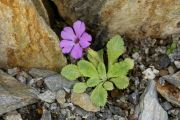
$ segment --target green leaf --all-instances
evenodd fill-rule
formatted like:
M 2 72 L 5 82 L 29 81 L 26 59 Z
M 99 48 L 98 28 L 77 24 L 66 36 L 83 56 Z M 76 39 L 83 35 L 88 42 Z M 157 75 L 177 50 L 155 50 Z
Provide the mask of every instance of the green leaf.
M 88 49 L 88 55 L 87 53 L 88 60 L 96 66 L 97 66 L 100 60 L 100 58 L 98 52 L 95 51 L 91 49 Z
M 86 81 L 88 82 L 86 83 L 88 87 L 93 87 L 97 86 L 100 82 L 103 82 L 98 78 L 90 78 Z
M 86 83 L 76 83 L 73 88 L 73 91 L 76 93 L 81 93 L 85 92 L 87 87 Z
M 98 51 L 97 51 L 101 62 L 105 61 L 104 60 L 104 56 L 103 58 L 104 52 L 104 50 L 102 49 Z
M 107 91 L 103 88 L 102 84 L 99 84 L 92 92 L 90 97 L 92 102 L 96 105 L 99 106 L 105 106 L 105 105 L 107 101 Z
M 106 81 L 103 85 L 106 90 L 113 90 L 114 86 L 113 86 L 112 82 L 107 81 L 107 83 Z
M 65 68 L 64 66 L 61 72 L 61 75 L 70 80 L 75 80 L 79 77 L 81 76 L 81 75 L 77 66 L 72 64 L 68 64 L 70 65 L 66 65 Z
M 83 76 L 87 77 L 98 78 L 98 76 L 99 78 L 98 73 L 96 69 L 93 64 L 85 60 L 81 60 L 78 62 L 78 66 L 80 73 L 82 73 Z
M 127 88 L 129 84 L 129 80 L 127 76 L 120 76 L 116 78 L 112 78 L 111 81 L 115 84 L 117 88 L 122 89 L 123 89 Z
M 102 80 L 106 80 L 107 79 L 106 74 L 106 70 L 105 66 L 103 62 L 100 62 L 98 65 L 97 69 L 99 74 L 99 76 Z
M 129 73 L 127 72 L 134 67 L 134 60 L 129 58 L 126 58 L 125 60 L 118 63 L 116 63 L 113 65 L 111 65 L 109 69 L 107 74 L 108 78 L 121 76 L 125 76 Z
M 124 43 L 123 39 L 118 35 L 114 36 L 107 44 L 107 48 L 108 60 L 108 66 L 109 66 L 117 61 L 118 57 L 123 54 L 125 50 Z

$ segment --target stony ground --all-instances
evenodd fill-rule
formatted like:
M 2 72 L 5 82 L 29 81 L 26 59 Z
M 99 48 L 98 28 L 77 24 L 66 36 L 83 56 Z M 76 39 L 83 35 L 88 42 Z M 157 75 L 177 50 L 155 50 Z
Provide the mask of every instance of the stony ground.
M 0 120 L 43 120 L 138 120 L 180 120 L 180 70 L 180 43 L 176 48 L 169 56 L 167 53 L 168 47 L 172 42 L 160 40 L 150 39 L 139 41 L 133 41 L 129 42 L 128 40 L 125 41 L 127 48 L 127 52 L 121 57 L 132 57 L 135 61 L 135 67 L 129 74 L 130 80 L 130 84 L 128 88 L 124 90 L 118 90 L 116 89 L 110 92 L 107 105 L 103 108 L 99 108 L 93 105 L 89 99 L 89 94 L 76 94 L 71 91 L 72 85 L 75 83 L 65 79 L 55 72 L 47 70 L 42 70 L 34 68 L 28 71 L 17 68 L 7 69 L 9 70 L 2 70 L 9 75 L 5 76 L 11 76 L 16 78 L 17 82 L 21 82 L 25 86 L 30 86 L 34 91 L 33 93 L 37 95 L 38 100 L 33 104 L 28 105 L 24 107 L 17 107 L 17 111 L 10 112 L 3 114 Z M 0 95 L 0 99 L 2 99 L 1 93 Z

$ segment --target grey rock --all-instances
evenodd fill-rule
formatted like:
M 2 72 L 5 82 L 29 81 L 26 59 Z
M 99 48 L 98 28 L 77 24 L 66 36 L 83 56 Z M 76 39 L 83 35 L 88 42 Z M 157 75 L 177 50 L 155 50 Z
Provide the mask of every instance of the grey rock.
M 139 100 L 139 95 L 138 91 L 133 92 L 130 96 L 129 94 L 128 100 L 133 104 L 137 104 Z
M 180 45 L 178 45 L 178 46 L 174 51 L 172 55 L 172 58 L 175 60 L 180 60 Z
M 15 78 L 21 82 L 21 83 L 26 84 L 26 78 L 22 76 L 19 75 Z
M 35 79 L 31 79 L 26 83 L 30 86 L 33 86 L 35 83 Z
M 121 108 L 117 106 L 109 105 L 107 106 L 109 106 L 109 110 L 107 111 L 109 111 L 113 114 L 115 115 L 124 116 L 125 114 Z M 109 112 L 108 114 L 110 114 Z
M 44 77 L 42 78 L 46 77 L 57 74 L 58 73 L 53 71 L 40 69 L 35 68 L 31 68 L 33 69 L 30 69 L 29 74 L 36 78 L 39 77 Z
M 160 47 L 157 47 L 155 50 L 157 53 L 166 54 L 167 48 L 164 46 Z
M 18 75 L 25 77 L 27 79 L 32 79 L 32 77 L 27 73 L 23 71 L 21 71 L 21 73 L 20 71 Z
M 50 110 L 54 112 L 58 112 L 59 108 L 57 103 L 52 103 L 50 106 Z
M 74 111 L 75 111 L 75 113 L 83 117 L 85 117 L 88 113 L 88 112 L 79 107 L 76 107 Z
M 50 111 L 49 111 L 44 108 L 43 109 L 43 114 L 41 118 L 41 120 L 52 120 Z
M 58 75 L 55 75 L 48 77 L 45 78 L 44 81 L 47 87 L 52 91 L 56 91 L 60 89 L 63 89 L 64 87 L 67 88 L 71 88 L 75 83 L 75 81 L 71 81 L 66 79 L 60 75 L 56 74 Z
M 134 60 L 138 61 L 142 61 L 140 60 L 142 59 L 138 52 L 135 52 L 132 56 Z
M 66 97 L 66 92 L 63 90 L 58 90 L 56 94 L 56 99 L 59 104 L 64 104 L 66 102 L 65 95 Z
M 96 114 L 91 114 L 85 119 L 90 120 L 98 120 L 98 118 L 94 115 Z
M 176 108 L 170 110 L 167 112 L 173 116 L 178 116 L 178 115 L 180 111 L 180 109 Z
M 9 75 L 14 76 L 18 74 L 19 70 L 17 67 L 16 68 L 8 69 L 8 71 L 7 71 Z
M 164 76 L 159 79 L 163 79 L 168 82 L 172 84 L 180 89 L 180 71 L 176 72 L 175 74 L 171 75 Z
M 140 111 L 138 120 L 168 120 L 168 116 L 166 112 L 161 106 L 158 101 L 157 93 L 155 85 L 156 84 L 154 80 L 150 80 L 148 86 L 145 91 L 141 97 L 140 103 L 139 106 Z
M 61 111 L 60 112 L 63 117 L 67 118 L 71 116 L 71 111 L 68 109 L 61 109 Z
M 159 63 L 160 67 L 164 68 L 168 67 L 171 62 L 168 55 L 166 54 L 164 54 L 160 56 L 160 58 Z
M 112 118 L 112 112 L 107 109 L 102 112 L 100 114 L 101 119 L 107 119 Z M 117 112 L 116 113 L 118 113 L 118 109 Z M 115 112 L 115 110 L 113 111 Z M 98 114 L 99 114 L 99 113 L 98 112 Z
M 180 61 L 174 61 L 174 63 L 177 69 L 180 69 Z
M 42 105 L 46 108 L 50 108 L 50 104 L 52 103 L 48 103 L 46 102 Z
M 137 87 L 140 83 L 140 81 L 138 77 L 135 77 L 133 78 L 135 86 Z
M 23 120 L 20 114 L 16 111 L 13 111 L 8 113 L 3 117 L 4 119 L 5 120 Z
M 50 103 L 54 102 L 55 98 L 55 93 L 54 93 L 49 90 L 45 91 L 45 92 L 38 95 L 38 98 L 42 100 L 43 101 Z
M 168 102 L 166 101 L 162 103 L 162 107 L 167 111 L 171 109 L 172 107 L 172 105 Z
M 0 115 L 1 115 L 5 113 L 22 107 L 36 102 L 37 101 L 37 97 L 34 93 L 35 91 L 29 87 L 28 87 L 21 83 L 17 80 L 9 75 L 0 70 Z
M 178 120 L 180 120 L 180 111 L 179 111 L 177 116 L 178 118 Z
M 77 116 L 76 115 L 75 120 L 81 120 L 83 119 L 79 116 Z
M 115 114 L 113 118 L 115 119 L 113 120 L 128 120 L 126 118 L 116 115 Z

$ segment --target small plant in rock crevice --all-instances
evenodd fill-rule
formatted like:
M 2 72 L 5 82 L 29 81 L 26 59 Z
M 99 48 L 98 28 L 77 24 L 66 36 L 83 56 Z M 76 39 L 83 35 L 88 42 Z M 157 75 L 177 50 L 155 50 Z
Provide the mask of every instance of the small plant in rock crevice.
M 124 60 L 118 62 L 118 58 L 125 52 L 124 42 L 122 38 L 118 35 L 115 35 L 107 44 L 107 53 L 108 63 L 107 67 L 104 61 L 104 49 L 97 51 L 91 50 L 93 49 L 88 48 L 87 53 L 87 60 L 83 59 L 82 59 L 77 62 L 77 66 L 76 64 L 71 64 L 67 65 L 63 68 L 61 72 L 62 76 L 63 76 L 69 80 L 76 80 L 79 78 L 83 78 L 82 82 L 80 82 L 76 83 L 73 87 L 73 91 L 77 93 L 81 93 L 85 92 L 88 87 L 92 88 L 92 91 L 90 96 L 91 100 L 95 105 L 99 106 L 103 106 L 106 104 L 108 95 L 107 91 L 112 91 L 115 87 L 115 86 L 119 89 L 123 89 L 127 88 L 129 84 L 129 80 L 127 76 L 129 70 L 133 68 L 134 66 L 134 62 L 133 60 L 129 58 L 125 58 Z
M 172 44 L 167 46 L 167 51 L 166 52 L 168 55 L 174 53 L 172 52 L 176 49 L 177 45 L 177 42 L 175 41 L 174 40 Z

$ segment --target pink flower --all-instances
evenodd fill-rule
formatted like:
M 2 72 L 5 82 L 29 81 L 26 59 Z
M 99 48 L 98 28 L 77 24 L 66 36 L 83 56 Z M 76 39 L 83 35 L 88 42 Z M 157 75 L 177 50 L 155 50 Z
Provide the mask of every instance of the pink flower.
M 73 24 L 73 28 L 71 27 L 65 27 L 61 33 L 61 37 L 62 39 L 60 43 L 60 48 L 61 46 L 62 52 L 65 54 L 69 54 L 70 52 L 71 57 L 75 59 L 78 59 L 82 57 L 83 53 L 83 51 L 84 49 L 89 47 L 91 43 L 89 43 L 93 40 L 92 39 L 91 35 L 84 31 L 86 30 L 85 26 L 84 22 L 83 22 L 79 20 L 77 21 Z

